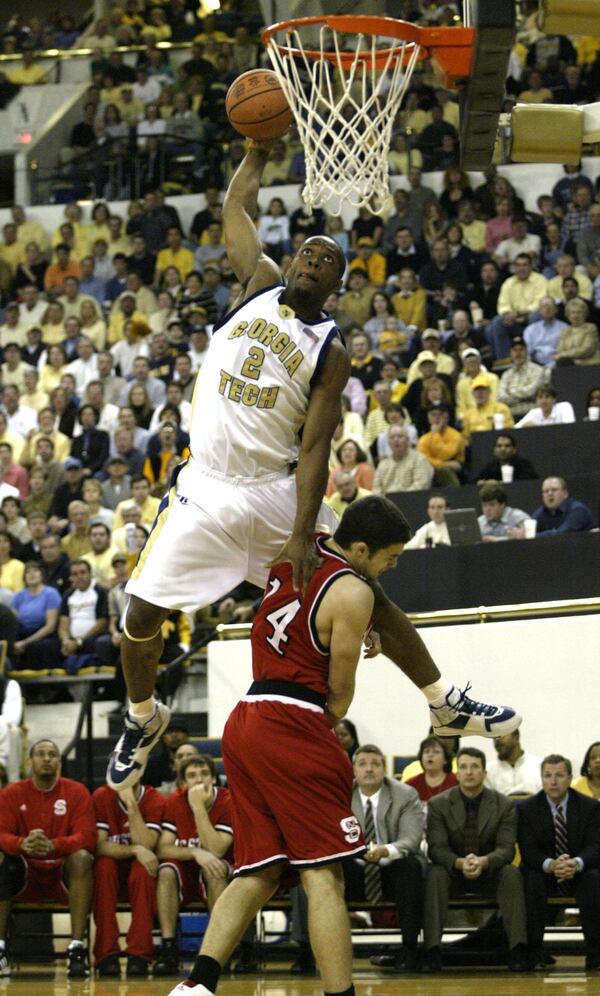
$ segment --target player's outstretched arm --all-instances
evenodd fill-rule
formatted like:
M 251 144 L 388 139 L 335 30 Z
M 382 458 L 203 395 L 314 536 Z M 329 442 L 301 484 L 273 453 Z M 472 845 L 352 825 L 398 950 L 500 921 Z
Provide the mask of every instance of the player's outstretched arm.
M 224 238 L 229 261 L 239 281 L 243 284 L 246 297 L 263 287 L 281 281 L 281 273 L 278 266 L 264 253 L 253 219 L 256 213 L 261 177 L 272 147 L 273 142 L 252 142 L 242 162 L 232 178 L 224 200 L 223 211 Z
M 398 666 L 417 687 L 422 688 L 439 680 L 441 676 L 437 667 L 419 634 L 404 612 L 387 597 L 378 582 L 370 582 L 375 596 L 374 625 L 380 636 L 383 653 Z
M 312 390 L 303 431 L 296 478 L 297 496 L 297 509 L 291 536 L 276 561 L 292 561 L 294 588 L 305 587 L 319 562 L 314 543 L 314 534 L 317 515 L 325 493 L 329 470 L 328 465 L 332 435 L 341 417 L 341 395 L 349 376 L 349 360 L 345 349 L 339 340 L 334 340 L 327 355 L 320 378 Z

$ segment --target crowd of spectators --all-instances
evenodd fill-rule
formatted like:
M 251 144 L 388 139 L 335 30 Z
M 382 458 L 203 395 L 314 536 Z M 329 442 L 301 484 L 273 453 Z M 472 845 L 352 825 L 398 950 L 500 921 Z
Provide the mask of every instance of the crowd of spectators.
M 450 897 L 456 905 L 475 897 L 498 903 L 501 919 L 483 929 L 480 944 L 490 929 L 497 962 L 518 973 L 547 967 L 555 961 L 543 946 L 544 926 L 557 917 L 547 900 L 574 898 L 579 908 L 587 972 L 600 969 L 600 743 L 590 744 L 574 781 L 571 760 L 556 752 L 541 758 L 523 748 L 520 731 L 494 738 L 496 760 L 488 765 L 481 750 L 429 734 L 396 778 L 386 776 L 386 758 L 376 744 L 360 744 L 355 725 L 346 719 L 336 731 L 352 759 L 355 781 L 351 807 L 369 845 L 366 857 L 343 863 L 346 898 L 359 907 L 386 900 L 395 904 L 403 945 L 390 944 L 371 960 L 374 965 L 403 973 L 438 972 L 443 968 L 441 941 Z M 7 929 L 12 902 L 56 901 L 70 907 L 72 937 L 67 950 L 67 975 L 73 979 L 91 974 L 86 939 L 89 912 L 95 920 L 93 968 L 100 977 L 121 977 L 120 957 L 125 957 L 127 978 L 178 975 L 180 963 L 177 923 L 179 911 L 202 900 L 210 910 L 230 879 L 235 845 L 228 789 L 220 784 L 214 757 L 200 753 L 185 724 L 174 719 L 155 750 L 141 784 L 117 793 L 104 784 L 91 795 L 80 783 L 62 776 L 59 748 L 47 737 L 34 741 L 29 752 L 30 776 L 0 790 L 0 885 L 0 968 L 4 977 L 11 971 L 10 940 Z M 293 975 L 314 974 L 315 964 L 310 945 L 303 889 L 292 886 L 292 934 L 299 952 L 290 970 Z M 252 930 L 241 941 L 233 971 L 239 974 L 259 970 Z M 116 911 L 117 902 L 129 901 L 132 915 L 122 949 Z M 152 935 L 155 910 L 160 929 L 160 946 L 155 950 Z M 472 964 L 477 947 L 471 943 L 467 956 Z

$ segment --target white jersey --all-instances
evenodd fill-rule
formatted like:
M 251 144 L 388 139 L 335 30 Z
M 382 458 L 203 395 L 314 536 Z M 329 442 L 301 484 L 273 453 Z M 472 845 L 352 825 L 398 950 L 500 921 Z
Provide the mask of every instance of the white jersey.
M 285 286 L 277 284 L 252 295 L 216 326 L 194 390 L 189 428 L 191 459 L 180 475 L 180 487 L 193 499 L 194 464 L 225 478 L 249 481 L 288 473 L 290 464 L 298 459 L 299 434 L 306 416 L 312 383 L 324 360 L 331 342 L 339 333 L 333 319 L 327 317 L 313 323 L 301 320 L 290 307 L 279 302 Z

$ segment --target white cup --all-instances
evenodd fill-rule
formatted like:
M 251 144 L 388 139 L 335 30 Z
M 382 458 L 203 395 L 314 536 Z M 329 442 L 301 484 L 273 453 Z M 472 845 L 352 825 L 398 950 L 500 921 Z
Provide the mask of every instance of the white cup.
M 503 429 L 505 424 L 505 417 L 503 413 L 494 413 L 493 418 L 493 425 L 494 429 L 499 430 Z
M 592 406 L 588 408 L 588 418 L 592 421 L 596 421 L 600 420 L 600 406 Z
M 535 538 L 537 529 L 537 520 L 530 518 L 523 521 L 524 534 L 525 539 Z
M 135 523 L 127 523 L 125 526 L 126 544 L 127 552 L 133 555 L 136 551 L 136 527 Z
M 510 465 L 501 465 L 501 475 L 503 483 L 509 483 L 513 482 L 514 478 L 514 467 Z

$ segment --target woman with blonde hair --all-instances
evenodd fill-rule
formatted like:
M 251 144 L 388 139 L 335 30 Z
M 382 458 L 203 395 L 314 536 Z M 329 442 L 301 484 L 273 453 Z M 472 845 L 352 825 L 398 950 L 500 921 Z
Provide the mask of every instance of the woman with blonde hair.
M 57 387 L 59 386 L 61 377 L 65 370 L 67 363 L 67 358 L 66 353 L 62 345 L 58 344 L 52 344 L 48 350 L 47 361 L 41 371 L 39 383 L 39 389 L 48 395 Z
M 438 377 L 433 376 L 424 383 L 422 388 L 419 406 L 415 413 L 414 422 L 419 435 L 430 430 L 427 412 L 433 405 L 444 404 L 449 407 L 449 424 L 453 426 L 455 415 L 455 409 L 451 391 L 447 384 Z
M 563 330 L 558 341 L 555 360 L 558 365 L 595 365 L 600 364 L 600 346 L 598 330 L 597 326 L 588 320 L 589 311 L 587 303 L 581 297 L 575 297 L 567 302 L 564 309 L 565 319 L 569 322 L 569 326 Z
M 63 304 L 59 301 L 53 301 L 48 306 L 44 312 L 41 323 L 42 333 L 42 342 L 48 347 L 62 343 L 65 337 L 64 321 L 65 319 L 65 312 Z
M 90 339 L 97 351 L 103 351 L 106 343 L 106 332 L 107 326 L 101 315 L 100 309 L 96 301 L 91 297 L 83 300 L 80 306 L 79 315 L 81 323 L 81 334 Z

